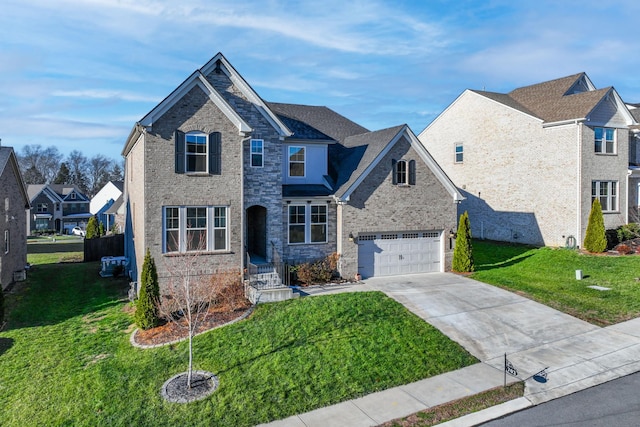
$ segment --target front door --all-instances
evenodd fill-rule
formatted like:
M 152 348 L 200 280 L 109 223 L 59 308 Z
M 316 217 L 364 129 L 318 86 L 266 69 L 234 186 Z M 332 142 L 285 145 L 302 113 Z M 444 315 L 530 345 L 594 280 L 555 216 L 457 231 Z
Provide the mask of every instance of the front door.
M 254 257 L 256 256 L 261 258 L 266 261 L 267 257 L 267 248 L 266 221 L 267 211 L 265 207 L 255 205 L 247 209 L 247 248 L 250 256 Z

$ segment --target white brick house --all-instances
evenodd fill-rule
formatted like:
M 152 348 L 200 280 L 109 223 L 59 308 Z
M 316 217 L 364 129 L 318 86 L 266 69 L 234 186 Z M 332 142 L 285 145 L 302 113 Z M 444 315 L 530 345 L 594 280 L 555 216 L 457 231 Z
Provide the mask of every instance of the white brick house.
M 198 258 L 199 269 L 205 273 L 223 269 L 243 270 L 250 265 L 275 263 L 281 260 L 295 262 L 320 258 L 335 252 L 341 254 L 340 271 L 344 277 L 382 275 L 443 270 L 450 264 L 452 253 L 448 232 L 456 226 L 456 203 L 463 198 L 406 124 L 372 133 L 326 107 L 265 103 L 221 53 L 217 55 L 194 73 L 134 126 L 123 151 L 125 157 L 126 253 L 131 260 L 132 274 L 136 279 L 147 247 L 156 261 L 161 281 L 167 279 L 168 272 L 163 266 L 165 260 L 196 250 L 195 240 L 202 237 L 207 245 Z
M 606 228 L 614 228 L 627 222 L 628 165 L 629 161 L 629 126 L 637 123 L 613 87 L 597 89 L 585 73 L 579 74 L 516 89 L 506 94 L 472 90 L 466 90 L 419 135 L 420 140 L 467 198 L 459 205 L 459 212 L 469 211 L 473 236 L 494 240 L 563 247 L 567 241 L 582 245 L 593 197 L 599 197 L 603 207 Z

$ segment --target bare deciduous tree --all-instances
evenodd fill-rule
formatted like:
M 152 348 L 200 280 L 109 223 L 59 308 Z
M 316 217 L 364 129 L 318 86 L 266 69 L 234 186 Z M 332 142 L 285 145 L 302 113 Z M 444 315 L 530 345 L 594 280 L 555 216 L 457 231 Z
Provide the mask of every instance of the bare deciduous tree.
M 215 306 L 219 304 L 228 304 L 235 287 L 241 287 L 239 283 L 240 273 L 222 272 L 206 272 L 201 270 L 202 264 L 200 259 L 206 244 L 206 235 L 201 235 L 197 250 L 165 259 L 165 266 L 170 277 L 169 282 L 160 299 L 159 311 L 162 316 L 182 329 L 186 330 L 189 340 L 189 363 L 187 373 L 187 387 L 191 388 L 191 381 L 193 369 L 193 338 L 202 324 L 213 314 Z M 233 309 L 237 308 L 235 303 L 231 303 Z

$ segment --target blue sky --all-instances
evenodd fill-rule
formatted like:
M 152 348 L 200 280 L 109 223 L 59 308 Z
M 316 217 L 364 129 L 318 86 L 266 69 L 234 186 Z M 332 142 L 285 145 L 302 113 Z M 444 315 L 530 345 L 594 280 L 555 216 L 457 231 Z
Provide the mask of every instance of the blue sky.
M 468 0 L 381 1 L 363 0 L 282 1 L 278 0 L 232 1 L 198 0 L 3 0 L 0 15 L 0 139 L 18 151 L 26 144 L 56 145 L 64 155 L 76 148 L 89 157 L 99 153 L 118 159 L 131 127 L 185 79 L 221 51 L 261 97 L 269 101 L 328 106 L 373 131 L 406 122 L 418 134 L 466 88 L 508 92 L 514 88 L 585 71 L 598 88 L 614 86 L 626 102 L 640 102 L 640 56 L 635 45 L 640 1 L 517 0 L 474 1 Z

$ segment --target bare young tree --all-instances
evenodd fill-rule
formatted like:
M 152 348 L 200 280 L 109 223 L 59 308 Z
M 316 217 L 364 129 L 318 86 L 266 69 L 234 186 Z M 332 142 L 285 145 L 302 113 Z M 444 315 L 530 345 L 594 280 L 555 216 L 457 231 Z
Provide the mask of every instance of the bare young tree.
M 177 256 L 166 258 L 165 267 L 170 277 L 168 285 L 161 297 L 159 308 L 160 315 L 187 332 L 188 338 L 188 354 L 187 386 L 190 390 L 192 386 L 193 358 L 193 338 L 197 332 L 199 327 L 211 314 L 219 289 L 213 285 L 212 273 L 201 271 L 200 259 L 206 247 L 206 232 L 198 237 L 194 235 L 192 239 L 198 239 L 198 244 L 190 249 L 196 249 Z

